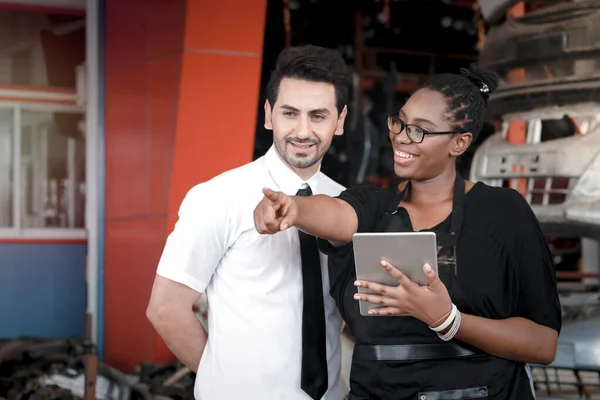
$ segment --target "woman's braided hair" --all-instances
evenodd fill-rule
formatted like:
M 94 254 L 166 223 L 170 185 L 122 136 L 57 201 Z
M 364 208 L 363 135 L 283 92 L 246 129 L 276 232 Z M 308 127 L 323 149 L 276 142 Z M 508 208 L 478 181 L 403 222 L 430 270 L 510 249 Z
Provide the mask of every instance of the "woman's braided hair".
M 472 64 L 468 69 L 462 68 L 460 74 L 446 73 L 433 75 L 422 87 L 441 93 L 447 102 L 447 111 L 446 118 L 452 122 L 453 129 L 462 132 L 471 132 L 474 142 L 482 129 L 486 114 L 488 96 L 498 87 L 499 79 L 497 74 L 492 71 L 481 69 Z

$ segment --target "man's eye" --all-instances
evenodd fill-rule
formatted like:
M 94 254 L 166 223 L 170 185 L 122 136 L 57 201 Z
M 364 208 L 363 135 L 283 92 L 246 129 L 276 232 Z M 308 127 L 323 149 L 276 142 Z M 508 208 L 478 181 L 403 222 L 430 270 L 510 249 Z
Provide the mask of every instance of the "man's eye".
M 313 115 L 312 118 L 316 120 L 320 121 L 326 118 L 322 115 Z

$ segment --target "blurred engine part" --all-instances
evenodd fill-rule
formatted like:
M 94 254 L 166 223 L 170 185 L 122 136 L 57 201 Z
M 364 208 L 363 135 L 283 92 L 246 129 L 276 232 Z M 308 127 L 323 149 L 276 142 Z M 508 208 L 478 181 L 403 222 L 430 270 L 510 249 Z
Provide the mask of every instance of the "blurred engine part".
M 86 375 L 85 361 L 87 356 L 95 353 L 95 347 L 84 339 L 63 339 L 61 340 L 21 340 L 0 342 L 0 399 L 13 400 L 69 400 L 88 399 L 111 400 L 193 400 L 193 389 L 196 375 L 179 363 L 164 365 L 155 365 L 148 363 L 143 363 L 138 366 L 135 374 L 125 374 L 110 366 L 101 362 L 97 362 L 97 375 L 93 381 L 89 381 Z M 86 381 L 96 389 L 91 394 L 86 392 Z
M 600 53 L 600 3 L 596 0 L 571 0 L 537 10 L 519 18 L 513 18 L 498 26 L 491 27 L 480 55 L 479 65 L 497 71 L 503 79 L 504 84 L 490 97 L 490 112 L 495 116 L 515 112 L 522 112 L 545 106 L 559 106 L 583 102 L 598 102 L 600 97 L 599 85 L 600 67 L 598 60 Z
M 482 15 L 487 22 L 491 24 L 498 22 L 509 10 L 513 6 L 521 0 L 478 0 Z

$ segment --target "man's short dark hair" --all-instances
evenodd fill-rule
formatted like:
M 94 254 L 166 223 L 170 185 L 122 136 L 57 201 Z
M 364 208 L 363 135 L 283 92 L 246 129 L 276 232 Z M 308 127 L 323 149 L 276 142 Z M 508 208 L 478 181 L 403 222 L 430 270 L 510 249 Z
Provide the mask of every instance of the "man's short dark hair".
M 350 81 L 348 70 L 342 57 L 334 50 L 312 45 L 303 45 L 305 46 L 290 47 L 283 50 L 279 55 L 276 62 L 276 67 L 272 72 L 267 87 L 267 99 L 273 108 L 279 92 L 280 83 L 283 78 L 289 78 L 314 82 L 321 82 L 333 84 L 335 90 L 337 113 L 341 113 L 348 100 L 349 85 Z

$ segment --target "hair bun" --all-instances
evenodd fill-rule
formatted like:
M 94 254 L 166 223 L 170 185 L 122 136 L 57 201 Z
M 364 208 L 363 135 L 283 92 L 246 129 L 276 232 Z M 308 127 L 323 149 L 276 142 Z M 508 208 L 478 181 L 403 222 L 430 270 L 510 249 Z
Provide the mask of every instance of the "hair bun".
M 497 89 L 499 82 L 499 77 L 494 71 L 479 68 L 475 64 L 471 64 L 469 69 L 461 68 L 460 73 L 464 76 L 477 86 L 486 100 L 489 97 L 490 93 Z

